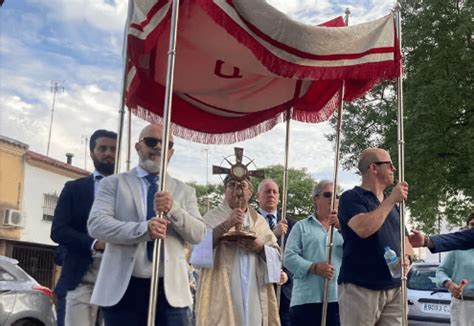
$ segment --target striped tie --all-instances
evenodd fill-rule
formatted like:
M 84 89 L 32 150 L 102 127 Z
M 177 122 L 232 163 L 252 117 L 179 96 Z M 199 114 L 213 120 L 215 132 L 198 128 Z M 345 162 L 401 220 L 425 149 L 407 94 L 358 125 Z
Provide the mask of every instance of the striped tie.
M 274 223 L 275 216 L 272 214 L 268 214 L 266 217 L 267 220 L 270 228 L 272 231 L 275 227 L 275 221 Z

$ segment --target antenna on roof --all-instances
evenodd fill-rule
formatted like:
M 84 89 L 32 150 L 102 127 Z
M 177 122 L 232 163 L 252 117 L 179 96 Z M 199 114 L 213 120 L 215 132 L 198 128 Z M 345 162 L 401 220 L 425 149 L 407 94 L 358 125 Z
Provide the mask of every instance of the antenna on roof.
M 83 134 L 82 136 L 81 134 L 81 143 L 84 144 L 85 147 L 84 152 L 84 170 L 87 170 L 87 158 L 88 148 L 89 138 L 88 136 Z
M 54 114 L 55 103 L 56 95 L 59 91 L 59 93 L 64 92 L 64 87 L 60 85 L 58 81 L 52 81 L 51 84 L 51 91 L 53 94 L 53 98 L 51 112 L 51 116 L 49 132 L 46 156 L 49 156 L 50 145 L 51 139 L 52 129 Z

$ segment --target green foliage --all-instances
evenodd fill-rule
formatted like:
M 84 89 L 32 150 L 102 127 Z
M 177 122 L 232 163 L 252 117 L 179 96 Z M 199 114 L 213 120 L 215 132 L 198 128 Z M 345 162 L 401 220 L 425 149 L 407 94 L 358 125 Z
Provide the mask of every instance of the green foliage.
M 311 197 L 311 193 L 315 182 L 305 168 L 300 169 L 288 168 L 288 192 L 287 213 L 287 217 L 298 220 L 306 217 L 314 211 Z M 273 179 L 277 184 L 279 186 L 280 196 L 279 210 L 281 211 L 281 204 L 283 193 L 283 179 L 284 165 L 273 165 L 264 168 L 265 172 L 265 178 Z M 258 184 L 261 180 L 252 180 L 255 194 L 257 191 Z M 258 207 L 258 203 L 254 200 L 254 207 Z
M 201 215 L 203 215 L 209 210 L 216 207 L 221 203 L 223 196 L 223 185 L 221 184 L 216 185 L 216 184 L 201 185 L 194 182 L 189 183 L 189 185 L 195 188 L 196 194 L 198 201 L 198 205 Z
M 464 219 L 473 209 L 474 185 L 474 145 L 474 45 L 470 42 L 473 32 L 472 18 L 474 14 L 474 1 L 436 0 L 423 1 L 417 0 L 403 1 L 403 46 L 405 58 L 404 92 L 405 154 L 405 179 L 410 185 L 408 207 L 416 225 L 428 232 L 434 231 L 438 218 L 446 218 L 451 225 L 462 225 Z M 394 84 L 382 83 L 362 98 L 345 107 L 342 148 L 344 168 L 354 167 L 361 150 L 369 146 L 376 146 L 388 149 L 397 163 L 396 112 L 396 102 Z

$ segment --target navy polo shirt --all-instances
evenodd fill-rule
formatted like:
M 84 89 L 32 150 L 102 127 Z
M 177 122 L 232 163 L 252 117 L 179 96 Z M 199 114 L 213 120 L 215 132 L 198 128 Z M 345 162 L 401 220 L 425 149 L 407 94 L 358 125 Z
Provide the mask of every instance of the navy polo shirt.
M 343 193 L 339 202 L 339 216 L 343 239 L 344 238 L 342 263 L 337 284 L 346 283 L 351 283 L 366 288 L 374 290 L 379 290 L 395 288 L 401 286 L 401 278 L 393 279 L 384 258 L 384 248 L 389 245 L 400 257 L 400 235 L 399 237 L 400 226 L 399 213 L 396 207 L 392 209 L 382 226 L 376 233 L 365 239 L 358 236 L 348 225 L 349 220 L 354 216 L 361 213 L 367 213 L 376 209 L 381 204 L 375 194 L 357 186 Z

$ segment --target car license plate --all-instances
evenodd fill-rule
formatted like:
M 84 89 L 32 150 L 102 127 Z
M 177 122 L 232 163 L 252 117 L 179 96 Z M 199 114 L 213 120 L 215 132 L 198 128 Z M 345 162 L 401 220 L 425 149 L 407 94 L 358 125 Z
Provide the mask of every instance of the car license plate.
M 421 310 L 424 312 L 429 313 L 433 313 L 449 315 L 450 311 L 450 307 L 449 305 L 441 304 L 427 303 L 423 303 L 421 307 Z

